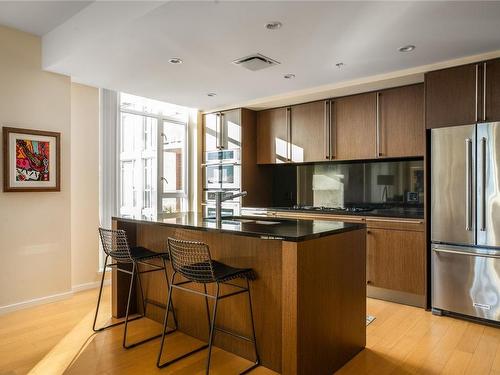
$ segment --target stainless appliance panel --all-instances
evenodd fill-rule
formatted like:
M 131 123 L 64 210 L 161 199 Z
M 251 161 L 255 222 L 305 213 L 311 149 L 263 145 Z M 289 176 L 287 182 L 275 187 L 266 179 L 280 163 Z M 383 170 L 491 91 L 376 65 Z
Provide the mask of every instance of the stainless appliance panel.
M 477 228 L 477 245 L 500 247 L 500 123 L 477 124 Z
M 477 248 L 433 244 L 432 249 L 432 255 L 431 264 L 433 281 L 432 286 L 432 307 L 444 310 L 474 317 L 498 321 L 500 320 L 500 251 L 488 250 Z
M 431 150 L 432 154 L 431 173 L 431 223 L 431 241 L 437 242 L 472 245 L 475 243 L 475 148 L 475 125 L 433 129 L 431 135 Z

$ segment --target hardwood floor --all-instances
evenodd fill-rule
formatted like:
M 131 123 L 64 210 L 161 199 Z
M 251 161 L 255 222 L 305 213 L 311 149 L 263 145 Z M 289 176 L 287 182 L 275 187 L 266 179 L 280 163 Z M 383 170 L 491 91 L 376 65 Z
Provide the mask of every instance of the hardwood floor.
M 155 364 L 158 346 L 158 339 L 127 351 L 121 348 L 123 327 L 119 327 L 93 335 L 91 328 L 97 290 L 77 293 L 69 299 L 0 316 L 0 375 L 26 374 L 36 365 L 32 374 L 57 374 L 67 367 L 65 373 L 70 375 L 89 374 L 203 374 L 207 352 L 201 352 L 162 370 L 156 369 Z M 445 317 L 438 317 L 421 309 L 377 300 L 368 299 L 368 313 L 375 316 L 376 320 L 367 327 L 367 347 L 336 374 L 353 374 L 483 374 L 500 375 L 500 329 Z M 212 374 L 232 374 L 244 368 L 250 362 L 217 348 L 213 351 Z M 180 333 L 174 333 L 168 337 L 165 355 L 173 356 L 198 344 L 197 340 Z M 143 319 L 130 324 L 131 340 L 138 339 L 159 329 L 159 324 Z M 251 374 L 259 375 L 275 374 L 262 366 Z M 109 311 L 109 291 L 107 289 L 103 307 Z

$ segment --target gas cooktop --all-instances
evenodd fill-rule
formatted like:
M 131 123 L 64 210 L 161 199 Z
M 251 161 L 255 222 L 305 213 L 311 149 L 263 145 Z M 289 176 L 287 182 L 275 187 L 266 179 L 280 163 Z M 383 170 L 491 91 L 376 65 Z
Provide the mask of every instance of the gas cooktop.
M 304 210 L 312 211 L 331 212 L 348 212 L 353 213 L 368 212 L 373 210 L 373 208 L 365 207 L 335 207 L 315 206 L 299 205 L 295 205 L 289 208 L 291 210 L 295 210 L 299 211 Z

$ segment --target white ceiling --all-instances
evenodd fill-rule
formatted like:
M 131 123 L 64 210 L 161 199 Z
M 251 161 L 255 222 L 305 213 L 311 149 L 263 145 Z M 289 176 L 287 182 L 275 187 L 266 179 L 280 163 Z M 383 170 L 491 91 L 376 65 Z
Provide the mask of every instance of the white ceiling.
M 342 82 L 500 49 L 500 2 L 320 2 L 300 1 L 226 2 L 222 1 L 146 2 L 92 2 L 43 37 L 43 63 L 45 69 L 72 76 L 74 80 L 91 85 L 119 90 L 179 104 L 203 109 L 228 106 L 234 104 L 293 91 Z M 256 52 L 263 54 L 281 62 L 281 64 L 264 70 L 252 72 L 232 64 L 233 60 Z M 281 30 L 269 31 L 264 26 L 267 22 L 276 20 L 283 23 Z M 396 50 L 407 43 L 418 46 L 414 52 L 402 54 Z M 181 57 L 185 62 L 181 65 L 171 65 L 166 61 L 172 57 Z M 292 80 L 283 79 L 284 73 L 293 73 L 297 77 Z M 336 62 L 344 62 L 342 70 L 335 67 Z M 213 98 L 207 96 L 208 91 L 218 95 Z
M 77 13 L 86 6 L 90 4 L 90 1 L 0 1 L 0 24 L 40 36 L 50 31 Z

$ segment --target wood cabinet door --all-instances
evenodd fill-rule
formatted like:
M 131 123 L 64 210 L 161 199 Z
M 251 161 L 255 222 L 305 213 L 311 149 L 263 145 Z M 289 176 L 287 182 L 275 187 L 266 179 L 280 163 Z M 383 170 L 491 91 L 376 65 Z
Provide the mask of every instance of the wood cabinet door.
M 424 135 L 425 131 L 424 120 L 424 91 L 423 84 L 419 84 L 386 90 L 379 92 L 379 157 L 400 157 L 423 156 L 425 152 L 424 147 Z
M 485 103 L 486 114 L 485 121 L 500 121 L 500 59 L 494 59 L 496 60 L 487 61 L 485 64 L 485 68 L 483 72 L 484 76 L 485 88 Z
M 331 152 L 333 159 L 343 160 L 360 159 L 372 159 L 377 157 L 376 150 L 376 93 L 363 94 L 340 98 L 332 101 L 332 122 L 331 126 L 332 138 L 332 150 Z
M 209 151 L 213 151 L 218 149 L 219 141 L 219 133 L 218 135 L 219 127 L 219 114 L 213 113 L 208 114 L 203 114 L 203 152 Z
M 288 108 L 278 108 L 261 111 L 257 113 L 257 164 L 271 164 L 286 163 L 288 160 L 288 145 L 289 141 L 288 126 Z
M 462 66 L 425 73 L 425 102 L 426 126 L 428 129 L 441 127 L 465 125 L 476 123 L 478 105 L 476 93 L 478 82 L 478 67 L 475 63 Z
M 234 149 L 242 147 L 241 140 L 241 136 L 242 132 L 241 127 L 241 109 L 235 109 L 233 110 L 221 112 L 220 135 L 220 145 L 222 149 Z
M 291 116 L 290 120 L 291 132 L 291 162 L 311 162 L 329 160 L 328 137 L 326 123 L 326 106 L 325 101 L 314 102 L 291 106 Z
M 425 236 L 424 232 L 397 230 L 387 229 L 369 228 L 367 231 L 367 283 L 371 286 L 411 293 L 421 295 L 425 295 Z

